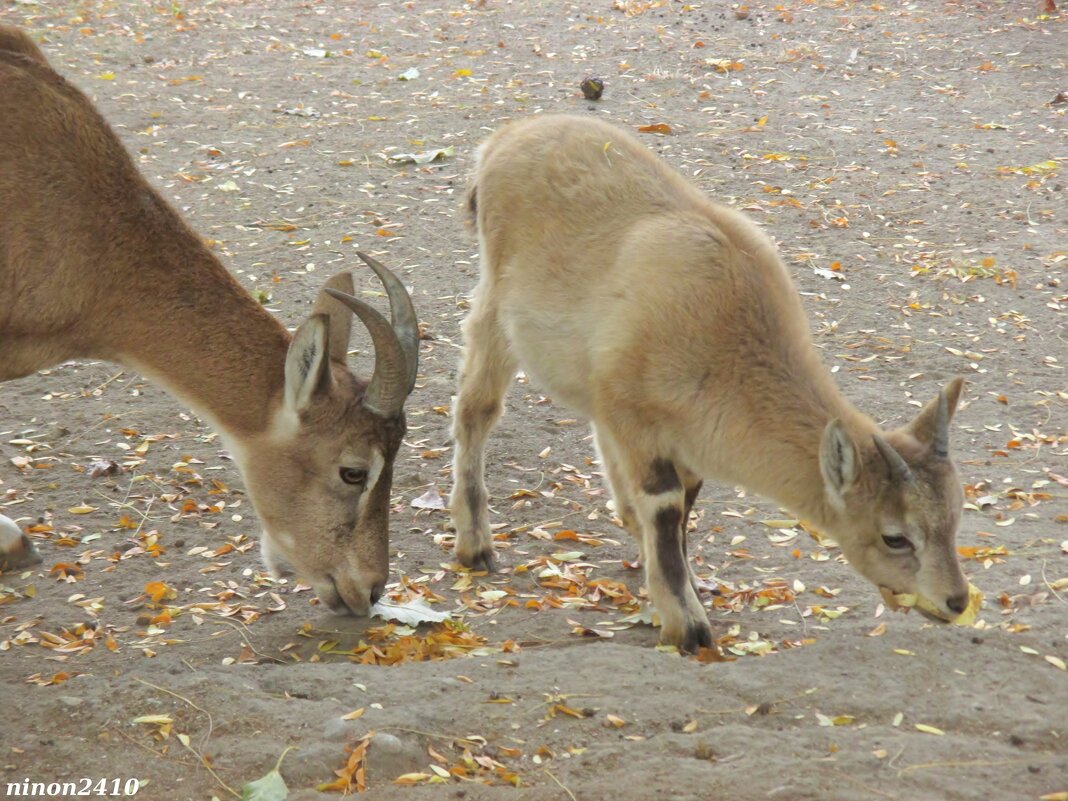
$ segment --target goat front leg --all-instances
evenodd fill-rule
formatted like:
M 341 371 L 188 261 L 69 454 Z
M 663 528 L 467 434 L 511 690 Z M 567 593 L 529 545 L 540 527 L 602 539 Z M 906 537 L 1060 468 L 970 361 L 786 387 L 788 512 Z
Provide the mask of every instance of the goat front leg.
M 673 463 L 667 458 L 655 458 L 639 469 L 639 478 L 634 495 L 634 506 L 644 535 L 645 575 L 650 598 L 661 619 L 662 629 L 661 640 L 688 652 L 695 652 L 701 647 L 713 647 L 713 638 L 706 611 L 699 601 L 686 553 L 686 514 L 692 503 Z
M 453 438 L 454 444 L 453 475 L 454 483 L 449 502 L 452 524 L 457 536 L 456 555 L 461 564 L 472 568 L 492 571 L 495 566 L 491 532 L 488 517 L 488 495 L 484 480 L 484 455 L 486 440 L 502 413 L 504 396 L 517 366 L 508 349 L 507 342 L 492 311 L 484 310 L 477 295 L 471 313 L 463 324 L 465 347 L 460 370 L 460 386 L 454 406 Z

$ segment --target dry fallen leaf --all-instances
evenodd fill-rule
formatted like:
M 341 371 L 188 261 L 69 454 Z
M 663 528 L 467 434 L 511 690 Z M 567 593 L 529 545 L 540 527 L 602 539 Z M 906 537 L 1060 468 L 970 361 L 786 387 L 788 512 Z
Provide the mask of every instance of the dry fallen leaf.
M 918 723 L 914 725 L 916 730 L 926 733 L 939 736 L 946 735 L 944 731 L 936 727 L 926 724 Z
M 647 125 L 639 126 L 637 130 L 643 133 L 650 133 L 662 135 L 668 135 L 672 133 L 672 128 L 668 125 L 664 123 L 656 123 Z

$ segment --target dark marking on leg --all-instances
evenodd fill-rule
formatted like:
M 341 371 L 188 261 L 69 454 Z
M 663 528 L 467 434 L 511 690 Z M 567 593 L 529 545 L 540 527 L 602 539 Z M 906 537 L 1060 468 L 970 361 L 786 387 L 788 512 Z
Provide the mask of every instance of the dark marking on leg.
M 481 490 L 478 479 L 469 476 L 465 490 L 465 495 L 464 499 L 469 511 L 470 518 L 477 529 L 477 523 L 482 516 L 483 506 L 483 499 Z
M 488 501 L 485 495 L 479 477 L 468 476 L 468 482 L 466 487 L 464 500 L 468 507 L 473 530 L 477 532 L 482 531 L 484 527 L 488 528 L 486 505 Z M 492 535 L 490 541 L 471 555 L 470 562 L 465 566 L 477 570 L 485 570 L 491 573 L 495 571 L 495 559 L 492 542 Z
M 669 459 L 658 457 L 651 464 L 642 485 L 643 491 L 651 495 L 657 495 L 677 490 L 682 486 L 674 465 Z
M 655 514 L 656 548 L 657 560 L 665 581 L 675 595 L 685 603 L 685 589 L 689 582 L 689 573 L 685 560 L 685 556 L 680 539 L 681 511 L 675 507 L 664 507 Z

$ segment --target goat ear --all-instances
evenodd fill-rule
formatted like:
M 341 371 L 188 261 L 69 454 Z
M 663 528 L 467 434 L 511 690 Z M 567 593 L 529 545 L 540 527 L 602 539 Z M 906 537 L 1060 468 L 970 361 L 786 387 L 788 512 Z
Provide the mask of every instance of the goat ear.
M 960 400 L 964 382 L 964 378 L 956 377 L 949 382 L 940 392 L 938 396 L 926 405 L 914 419 L 906 426 L 906 430 L 919 442 L 929 445 L 936 456 L 948 458 L 948 426 Z
M 312 311 L 312 315 L 326 315 L 329 319 L 329 356 L 334 361 L 342 363 L 346 362 L 353 322 L 353 314 L 347 307 L 326 292 L 327 289 L 333 289 L 349 295 L 354 295 L 354 286 L 352 274 L 347 271 L 332 276 L 323 286 L 316 300 Z
M 285 403 L 290 410 L 300 413 L 318 393 L 328 391 L 330 384 L 330 375 L 328 354 L 330 330 L 328 316 L 321 314 L 315 314 L 299 327 L 293 337 L 288 350 L 285 365 Z
M 841 508 L 845 504 L 844 496 L 854 484 L 859 474 L 859 461 L 855 444 L 845 429 L 840 420 L 834 419 L 827 424 L 822 435 L 819 457 L 821 472 L 828 497 L 835 506 Z

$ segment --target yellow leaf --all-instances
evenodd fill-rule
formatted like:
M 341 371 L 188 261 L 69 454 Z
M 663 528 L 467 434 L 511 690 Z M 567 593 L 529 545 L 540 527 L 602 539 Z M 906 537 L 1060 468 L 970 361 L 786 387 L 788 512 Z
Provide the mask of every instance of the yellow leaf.
M 361 717 L 365 712 L 365 708 L 360 708 L 340 717 L 343 720 L 355 720 Z
M 146 715 L 138 717 L 133 720 L 134 723 L 152 725 L 166 725 L 173 724 L 173 720 L 169 715 L 163 714 L 157 715 Z
M 394 784 L 405 785 L 410 785 L 424 782 L 431 778 L 431 774 L 425 773 L 415 772 L 400 775 L 394 779 Z
M 105 72 L 100 74 L 96 77 L 101 80 L 111 81 L 115 80 L 116 76 L 114 72 Z
M 1068 791 L 1062 791 L 1044 795 L 1040 797 L 1040 801 L 1068 801 Z
M 920 723 L 916 723 L 915 728 L 919 731 L 935 735 L 943 736 L 946 732 L 936 727 Z
M 1068 666 L 1063 660 L 1056 656 L 1051 655 L 1047 655 L 1043 657 L 1047 662 L 1063 671 L 1068 670 Z
M 68 512 L 72 514 L 81 515 L 88 514 L 94 512 L 97 508 L 82 504 L 68 509 Z

